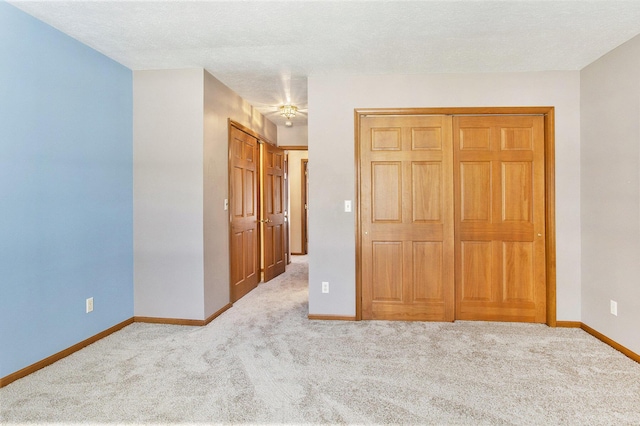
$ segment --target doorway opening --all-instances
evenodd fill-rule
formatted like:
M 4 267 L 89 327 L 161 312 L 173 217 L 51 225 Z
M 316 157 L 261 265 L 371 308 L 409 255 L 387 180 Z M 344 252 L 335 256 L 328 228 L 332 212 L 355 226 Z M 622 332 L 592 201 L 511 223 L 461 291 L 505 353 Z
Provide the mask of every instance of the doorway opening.
M 309 177 L 308 166 L 308 153 L 307 146 L 281 146 L 286 151 L 288 167 L 288 184 L 289 202 L 288 215 L 289 243 L 290 253 L 292 256 L 308 254 L 308 214 L 309 210 L 308 189 L 308 181 Z

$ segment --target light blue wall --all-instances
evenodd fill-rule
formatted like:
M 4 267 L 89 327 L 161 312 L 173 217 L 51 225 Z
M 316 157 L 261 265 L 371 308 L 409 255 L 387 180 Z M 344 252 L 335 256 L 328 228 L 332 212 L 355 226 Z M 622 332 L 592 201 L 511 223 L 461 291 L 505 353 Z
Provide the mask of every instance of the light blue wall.
M 4 2 L 0 2 L 0 377 L 6 376 L 106 329 L 133 316 L 132 189 L 132 71 Z M 94 296 L 94 313 L 85 314 L 85 300 Z

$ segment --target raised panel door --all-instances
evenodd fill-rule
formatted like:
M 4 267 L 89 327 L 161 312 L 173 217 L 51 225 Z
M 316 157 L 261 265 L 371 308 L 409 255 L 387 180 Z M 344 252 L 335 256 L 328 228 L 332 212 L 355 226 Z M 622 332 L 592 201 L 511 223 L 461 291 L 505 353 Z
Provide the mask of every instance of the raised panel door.
M 451 139 L 451 116 L 368 116 L 361 119 L 359 147 L 361 253 L 362 319 L 453 321 L 454 315 L 453 157 Z
M 455 156 L 456 280 L 456 319 L 471 320 L 494 320 L 528 322 L 546 322 L 546 310 L 544 167 L 544 122 L 542 116 L 458 116 L 453 119 L 453 136 Z
M 267 282 L 285 271 L 286 263 L 285 246 L 284 189 L 284 150 L 267 143 L 262 143 L 264 163 L 263 172 L 264 191 L 263 195 L 264 207 L 263 223 L 264 237 L 263 245 L 264 261 L 264 281 Z
M 230 175 L 230 229 L 230 274 L 231 278 L 230 287 L 230 298 L 233 303 L 256 287 L 259 281 L 258 256 L 257 243 L 258 239 L 257 226 L 257 174 L 258 166 L 256 162 L 257 154 L 257 139 L 235 127 L 230 126 L 230 167 L 232 171 Z

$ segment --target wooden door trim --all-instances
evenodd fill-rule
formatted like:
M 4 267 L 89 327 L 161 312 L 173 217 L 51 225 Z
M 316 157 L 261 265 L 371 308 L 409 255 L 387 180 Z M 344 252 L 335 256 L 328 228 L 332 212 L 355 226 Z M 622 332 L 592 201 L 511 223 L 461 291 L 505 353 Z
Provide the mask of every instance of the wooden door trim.
M 547 106 L 516 106 L 510 107 L 506 107 L 447 107 L 425 108 L 394 108 L 390 109 L 384 108 L 355 109 L 355 114 L 360 116 L 373 115 L 468 115 L 546 115 L 555 107 Z
M 304 255 L 308 254 L 308 248 L 306 243 L 307 239 L 307 227 L 308 207 L 306 202 L 307 198 L 307 181 L 308 177 L 306 174 L 307 168 L 304 164 L 308 164 L 308 159 L 301 159 L 301 181 L 301 198 L 302 210 L 301 215 L 302 219 L 301 230 L 301 254 Z
M 286 265 L 289 265 L 291 263 L 290 242 L 290 233 L 291 213 L 289 199 L 289 163 L 288 154 L 285 150 L 284 155 L 284 204 L 286 208 L 285 212 L 285 247 Z
M 303 151 L 308 150 L 308 146 L 306 145 L 302 146 L 278 146 L 278 148 L 289 151 Z
M 259 133 L 243 125 L 242 124 L 231 119 L 228 119 L 229 127 L 233 126 L 242 131 L 258 139 L 259 141 L 267 143 L 274 146 L 278 146 L 270 140 Z
M 515 107 L 454 107 L 432 108 L 394 108 L 354 109 L 355 158 L 355 180 L 356 262 L 356 320 L 362 320 L 362 277 L 361 238 L 360 181 L 360 144 L 361 136 L 360 132 L 361 118 L 368 115 L 543 115 L 545 130 L 545 193 L 546 283 L 546 301 L 547 313 L 546 324 L 554 328 L 557 322 L 556 277 L 556 230 L 555 207 L 555 108 L 551 106 L 519 106 Z
M 557 323 L 556 298 L 556 242 L 555 198 L 555 109 L 550 106 L 544 115 L 545 137 L 545 206 L 546 210 L 545 215 L 546 223 L 545 229 L 546 247 L 545 251 L 546 255 L 546 267 L 547 287 L 546 291 L 547 303 L 547 325 L 551 327 L 556 327 Z
M 361 253 L 362 249 L 361 238 L 362 232 L 360 200 L 361 173 L 360 160 L 361 155 L 360 151 L 361 132 L 360 134 L 361 124 L 361 118 L 368 114 L 368 110 L 354 109 L 354 118 L 355 152 L 354 156 L 355 166 L 355 201 L 354 205 L 355 221 L 355 232 L 356 262 L 355 266 L 356 288 L 356 298 L 355 320 L 358 321 L 362 320 L 362 258 Z

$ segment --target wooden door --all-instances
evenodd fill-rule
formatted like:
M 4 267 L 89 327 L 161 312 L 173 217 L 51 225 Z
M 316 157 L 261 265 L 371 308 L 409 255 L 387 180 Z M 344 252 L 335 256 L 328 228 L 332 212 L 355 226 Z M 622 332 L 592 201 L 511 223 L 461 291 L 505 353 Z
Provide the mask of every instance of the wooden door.
M 264 244 L 263 248 L 264 258 L 264 282 L 268 281 L 284 272 L 286 264 L 285 249 L 285 230 L 284 213 L 285 209 L 284 188 L 284 151 L 270 144 L 262 143 L 263 153 L 263 213 Z
M 451 116 L 366 116 L 361 118 L 359 154 L 360 185 L 359 192 L 360 196 L 362 319 L 453 321 L 454 317 L 454 264 L 453 159 L 451 139 Z
M 458 116 L 453 119 L 454 128 L 453 135 L 455 161 L 456 279 L 456 319 L 531 322 L 546 322 L 546 316 L 544 137 L 544 120 L 542 116 Z
M 288 153 L 285 152 L 284 157 L 284 222 L 285 236 L 284 234 L 285 257 L 285 261 L 286 265 L 291 264 L 290 241 L 290 220 L 289 185 L 289 178 Z
M 308 254 L 308 207 L 309 203 L 308 190 L 308 182 L 309 175 L 308 170 L 308 159 L 301 159 L 301 176 L 302 180 L 301 185 L 301 216 L 302 220 L 301 227 L 301 254 L 305 255 Z
M 230 126 L 230 200 L 229 204 L 230 208 L 230 297 L 232 303 L 236 301 L 256 287 L 259 281 L 258 206 L 258 139 L 234 127 Z

